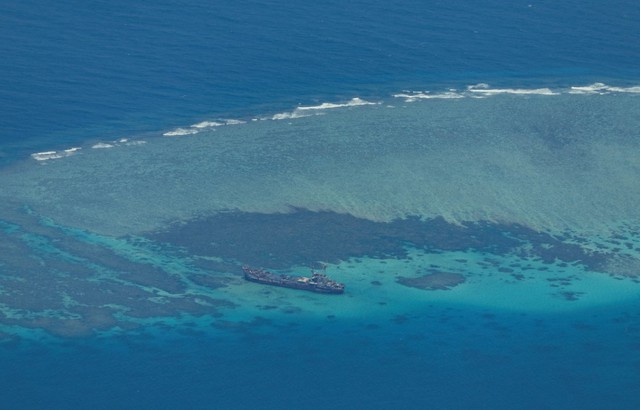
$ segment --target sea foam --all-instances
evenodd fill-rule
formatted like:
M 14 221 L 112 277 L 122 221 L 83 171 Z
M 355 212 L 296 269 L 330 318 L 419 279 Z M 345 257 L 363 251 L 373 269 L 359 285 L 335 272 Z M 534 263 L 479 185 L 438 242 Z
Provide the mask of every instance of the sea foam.
M 183 127 L 178 128 L 164 133 L 161 135 L 170 137 L 177 136 L 182 136 L 198 134 L 200 132 L 206 129 L 215 129 L 216 127 L 245 124 L 247 122 L 242 120 L 236 119 L 224 119 L 226 120 L 214 121 L 203 121 L 193 124 L 187 128 Z
M 182 136 L 196 134 L 199 132 L 197 129 L 190 128 L 192 129 L 186 128 L 178 128 L 171 131 L 167 131 L 161 135 L 170 137 L 175 136 Z
M 612 93 L 606 100 L 597 95 L 574 96 L 566 90 L 552 98 L 545 94 L 498 94 L 485 98 L 434 99 L 397 108 L 380 107 L 372 110 L 326 109 L 294 110 L 290 118 L 303 113 L 314 113 L 312 118 L 299 124 L 295 132 L 272 121 L 253 121 L 250 127 L 237 127 L 214 138 L 191 138 L 182 140 L 180 150 L 150 140 L 144 150 L 101 150 L 107 155 L 83 155 L 84 168 L 74 163 L 54 171 L 64 173 L 65 185 L 58 183 L 53 171 L 43 174 L 36 169 L 13 177 L 17 189 L 11 196 L 42 207 L 57 202 L 85 203 L 82 208 L 49 209 L 57 218 L 71 224 L 79 222 L 114 235 L 152 228 L 162 221 L 184 218 L 196 213 L 230 209 L 269 213 L 286 211 L 290 206 L 339 212 L 377 221 L 387 221 L 412 215 L 428 218 L 442 217 L 451 222 L 486 221 L 517 223 L 542 231 L 570 229 L 606 229 L 619 221 L 637 219 L 640 196 L 634 171 L 639 167 L 636 108 L 640 101 L 629 93 Z M 44 191 L 33 192 L 19 188 L 33 185 L 29 178 L 52 181 Z M 94 204 L 90 199 L 105 191 L 113 192 L 114 203 Z M 151 184 L 136 177 L 142 168 L 153 175 Z M 57 152 L 39 153 L 42 159 L 60 156 Z M 97 170 L 89 176 L 84 170 L 87 166 Z M 165 168 L 162 163 L 181 164 Z
M 522 89 L 506 88 L 490 88 L 488 84 L 480 83 L 481 84 L 471 85 L 467 87 L 468 92 L 486 95 L 509 94 L 524 95 L 559 95 L 560 93 L 553 91 L 548 88 Z
M 104 143 L 97 143 L 92 146 L 93 149 L 106 149 L 115 147 L 115 145 L 114 144 Z
M 572 86 L 565 88 L 552 89 L 547 87 L 535 88 L 494 88 L 486 83 L 480 83 L 472 85 L 468 85 L 465 90 L 450 89 L 444 92 L 420 91 L 404 91 L 400 93 L 393 94 L 393 98 L 402 98 L 407 102 L 413 102 L 421 100 L 439 99 L 480 98 L 484 98 L 504 94 L 530 96 L 534 95 L 547 96 L 556 96 L 566 94 L 597 94 L 626 93 L 630 94 L 635 93 L 640 93 L 640 86 L 632 86 L 626 87 L 612 86 L 599 82 L 584 86 Z
M 95 144 L 90 147 L 93 149 L 108 149 L 123 146 L 133 146 L 146 144 L 146 141 L 142 140 L 134 140 L 132 141 L 126 138 L 122 138 L 114 141 L 104 142 L 100 142 Z
M 613 86 L 608 85 L 603 83 L 598 82 L 590 85 L 584 86 L 574 86 L 570 88 L 569 93 L 574 94 L 597 94 L 620 93 L 640 93 L 640 86 L 621 87 Z
M 317 105 L 309 106 L 299 106 L 294 109 L 295 110 L 278 113 L 268 117 L 259 117 L 258 120 L 284 120 L 295 119 L 319 115 L 324 115 L 327 110 L 333 110 L 341 108 L 358 107 L 362 106 L 377 105 L 382 104 L 379 102 L 372 102 L 364 100 L 358 97 L 355 97 L 348 101 L 343 103 L 325 102 Z
M 78 147 L 74 147 L 60 151 L 48 151 L 35 153 L 31 154 L 32 158 L 38 161 L 45 161 L 53 159 L 57 159 L 67 157 L 76 154 L 82 148 Z
M 313 115 L 317 115 L 319 114 L 304 113 L 298 110 L 294 110 L 290 112 L 285 112 L 274 114 L 273 116 L 269 117 L 265 117 L 259 118 L 264 120 L 268 119 L 275 120 L 281 120 L 294 119 L 308 117 Z
M 213 128 L 228 125 L 238 125 L 246 123 L 246 121 L 235 119 L 228 119 L 220 121 L 204 121 L 191 125 L 191 128 L 202 129 L 209 128 Z
M 372 102 L 364 100 L 358 97 L 355 97 L 345 103 L 332 103 L 326 102 L 318 105 L 312 106 L 301 106 L 297 107 L 297 110 L 303 110 L 301 111 L 310 110 L 323 110 L 348 107 L 353 107 L 367 105 L 377 105 L 381 103 L 377 102 Z
M 398 93 L 393 95 L 394 98 L 405 98 L 405 102 L 413 102 L 418 100 L 429 99 L 454 99 L 465 98 L 465 95 L 455 90 L 450 90 L 446 92 L 432 93 L 429 91 L 407 91 L 402 93 Z

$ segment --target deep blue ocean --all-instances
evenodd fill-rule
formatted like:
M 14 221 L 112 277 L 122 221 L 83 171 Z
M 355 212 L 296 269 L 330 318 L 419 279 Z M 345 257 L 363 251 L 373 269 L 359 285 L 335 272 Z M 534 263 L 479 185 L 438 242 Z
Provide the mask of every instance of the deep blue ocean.
M 0 273 L 0 409 L 178 409 L 343 409 L 634 409 L 640 406 L 640 236 L 637 210 L 640 164 L 640 2 L 629 0 L 404 0 L 400 1 L 168 0 L 4 1 L 0 3 Z M 244 263 L 286 272 L 323 266 L 347 284 L 347 295 L 328 297 L 244 284 L 239 267 Z M 452 282 L 425 285 L 405 278 L 417 274 Z
M 123 136 L 187 124 L 199 119 L 236 114 L 254 115 L 302 104 L 362 96 L 384 97 L 401 90 L 438 89 L 489 81 L 500 86 L 513 85 L 581 84 L 595 80 L 636 81 L 640 47 L 633 41 L 638 29 L 638 4 L 623 0 L 611 2 L 460 0 L 451 2 L 414 0 L 396 3 L 352 1 L 297 2 L 293 5 L 284 1 L 196 1 L 176 2 L 61 1 L 51 5 L 38 1 L 5 1 L 1 6 L 0 35 L 2 39 L 0 129 L 5 156 L 17 151 L 105 136 Z

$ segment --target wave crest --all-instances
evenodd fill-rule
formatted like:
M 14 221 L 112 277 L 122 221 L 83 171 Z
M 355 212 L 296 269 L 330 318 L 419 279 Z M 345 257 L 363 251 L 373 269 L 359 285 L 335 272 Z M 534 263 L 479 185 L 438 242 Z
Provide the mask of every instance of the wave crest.
M 76 154 L 82 147 L 73 147 L 71 148 L 60 151 L 49 151 L 34 153 L 30 154 L 32 158 L 38 161 L 45 161 L 53 159 L 57 159 L 67 157 Z

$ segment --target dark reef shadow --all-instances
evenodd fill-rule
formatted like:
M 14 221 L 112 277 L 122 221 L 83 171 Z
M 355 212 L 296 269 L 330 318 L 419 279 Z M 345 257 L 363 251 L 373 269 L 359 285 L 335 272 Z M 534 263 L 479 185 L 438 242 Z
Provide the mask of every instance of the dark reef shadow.
M 459 224 L 450 223 L 440 217 L 426 220 L 416 217 L 410 217 L 389 222 L 377 222 L 349 215 L 326 211 L 313 211 L 292 207 L 290 212 L 269 214 L 234 211 L 221 212 L 184 221 L 177 221 L 163 229 L 145 234 L 148 239 L 182 248 L 194 255 L 219 257 L 226 261 L 285 270 L 293 266 L 314 266 L 319 261 L 333 263 L 364 256 L 375 258 L 394 258 L 401 259 L 407 257 L 407 246 L 433 252 L 474 250 L 498 255 L 513 254 L 517 256 L 537 258 L 548 264 L 561 262 L 582 264 L 594 271 L 606 264 L 608 258 L 604 253 L 590 252 L 580 246 L 518 224 L 505 224 L 490 222 L 475 222 Z

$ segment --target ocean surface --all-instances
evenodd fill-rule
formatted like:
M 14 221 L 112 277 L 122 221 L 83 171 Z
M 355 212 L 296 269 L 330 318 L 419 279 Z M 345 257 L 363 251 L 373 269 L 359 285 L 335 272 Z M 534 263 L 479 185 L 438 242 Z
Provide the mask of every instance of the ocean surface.
M 0 3 L 0 409 L 150 408 L 239 409 L 637 409 L 640 404 L 640 2 L 622 0 L 510 1 L 488 0 L 424 1 L 147 1 L 7 1 Z M 320 269 L 347 287 L 344 295 L 324 295 L 245 282 L 242 265 L 303 276 Z

